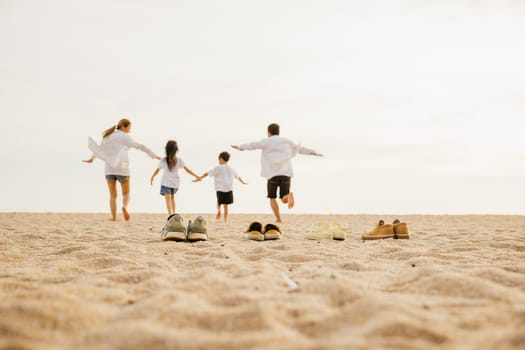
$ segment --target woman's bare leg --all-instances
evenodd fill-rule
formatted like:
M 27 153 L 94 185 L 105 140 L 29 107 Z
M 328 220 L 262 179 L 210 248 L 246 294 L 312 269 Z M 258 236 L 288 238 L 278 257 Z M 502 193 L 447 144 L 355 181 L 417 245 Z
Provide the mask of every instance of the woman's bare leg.
M 125 181 L 121 181 L 122 195 L 122 212 L 125 220 L 128 221 L 130 220 L 130 215 L 128 211 L 127 212 L 127 207 L 129 203 L 130 195 L 130 182 L 129 178 Z
M 117 194 L 116 181 L 114 180 L 106 180 L 108 186 L 109 194 L 109 198 L 110 196 L 109 202 L 112 220 L 116 222 L 116 202 Z

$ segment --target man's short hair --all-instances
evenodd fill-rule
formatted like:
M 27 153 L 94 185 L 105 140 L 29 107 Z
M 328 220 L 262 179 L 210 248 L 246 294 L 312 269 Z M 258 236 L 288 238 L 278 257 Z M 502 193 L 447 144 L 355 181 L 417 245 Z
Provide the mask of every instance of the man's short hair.
M 270 134 L 271 135 L 279 135 L 280 131 L 280 128 L 278 124 L 274 123 L 273 123 L 268 126 L 268 131 Z
M 219 154 L 219 158 L 225 160 L 223 161 L 228 162 L 230 158 L 230 153 L 229 153 L 225 151 Z

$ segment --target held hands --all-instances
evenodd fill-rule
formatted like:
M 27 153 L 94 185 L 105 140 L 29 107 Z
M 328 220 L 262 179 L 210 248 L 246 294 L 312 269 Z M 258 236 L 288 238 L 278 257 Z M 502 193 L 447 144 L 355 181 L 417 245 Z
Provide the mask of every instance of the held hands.
M 203 177 L 197 176 L 196 175 L 195 180 L 191 181 L 194 182 L 199 182 L 203 179 L 201 178 Z
M 91 158 L 87 160 L 82 160 L 82 162 L 91 163 L 93 162 L 94 158 L 93 156 L 92 158 Z

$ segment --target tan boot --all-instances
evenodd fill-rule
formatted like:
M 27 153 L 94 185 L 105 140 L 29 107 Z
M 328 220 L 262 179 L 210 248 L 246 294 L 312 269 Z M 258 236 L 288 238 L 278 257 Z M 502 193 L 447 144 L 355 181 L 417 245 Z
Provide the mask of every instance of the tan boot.
M 387 224 L 385 225 L 383 220 L 380 220 L 378 224 L 373 230 L 363 234 L 362 237 L 363 240 L 373 240 L 390 238 L 394 238 L 393 224 Z
M 409 232 L 408 225 L 409 224 L 400 222 L 397 218 L 393 222 L 393 228 L 395 237 L 393 238 L 398 239 L 409 239 Z

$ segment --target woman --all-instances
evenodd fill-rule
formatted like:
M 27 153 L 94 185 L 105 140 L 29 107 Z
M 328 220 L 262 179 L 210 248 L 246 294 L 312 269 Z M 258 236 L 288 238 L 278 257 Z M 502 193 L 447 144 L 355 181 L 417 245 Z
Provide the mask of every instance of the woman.
M 121 119 L 118 124 L 104 131 L 101 144 L 99 145 L 91 138 L 88 139 L 89 143 L 89 148 L 93 153 L 92 158 L 83 161 L 91 164 L 96 157 L 105 161 L 105 174 L 110 196 L 110 205 L 112 220 L 116 222 L 116 210 L 117 188 L 116 184 L 117 180 L 120 182 L 122 191 L 122 210 L 123 216 L 126 221 L 130 220 L 130 215 L 127 208 L 129 202 L 130 182 L 128 151 L 129 148 L 136 148 L 148 154 L 152 158 L 159 159 L 161 158 L 145 146 L 133 140 L 129 134 L 131 129 L 131 122 L 127 119 Z

